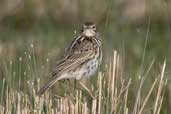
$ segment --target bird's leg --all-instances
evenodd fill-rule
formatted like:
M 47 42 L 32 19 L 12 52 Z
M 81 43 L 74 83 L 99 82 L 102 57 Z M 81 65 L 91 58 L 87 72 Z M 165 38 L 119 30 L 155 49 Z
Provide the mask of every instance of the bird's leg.
M 64 88 L 64 92 L 65 94 L 68 93 L 68 86 L 67 88 L 69 79 L 64 79 L 59 81 Z
M 68 92 L 67 85 L 67 79 L 64 79 L 64 88 L 66 96 L 67 94 L 67 90 Z
M 76 79 L 74 79 L 74 80 L 74 88 L 76 91 L 77 83 Z
M 77 83 L 76 79 L 74 79 L 73 86 L 73 95 L 75 95 L 76 95 L 77 91 Z M 76 96 L 74 96 L 74 97 L 75 97 Z
M 64 93 L 69 93 L 67 95 L 71 97 L 72 97 L 72 91 L 74 91 L 75 94 L 75 89 L 73 90 L 73 83 L 72 85 L 71 80 L 67 79 L 65 79 L 65 84 L 66 92 Z M 75 88 L 77 86 L 75 85 L 74 85 Z M 76 82 L 75 80 L 74 82 Z

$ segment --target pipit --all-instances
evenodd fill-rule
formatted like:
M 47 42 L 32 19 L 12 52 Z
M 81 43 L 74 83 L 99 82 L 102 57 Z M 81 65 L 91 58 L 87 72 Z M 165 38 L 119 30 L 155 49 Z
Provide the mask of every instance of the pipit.
M 43 94 L 47 90 L 53 86 L 57 81 L 64 79 L 73 79 L 71 78 L 78 80 L 90 77 L 91 76 L 96 72 L 98 68 L 101 63 L 102 57 L 102 43 L 101 38 L 99 34 L 96 30 L 96 26 L 94 23 L 90 22 L 86 22 L 82 27 L 80 34 L 73 40 L 65 51 L 63 58 L 60 60 L 52 71 L 52 78 L 46 83 L 42 86 L 38 92 L 38 94 L 39 96 Z

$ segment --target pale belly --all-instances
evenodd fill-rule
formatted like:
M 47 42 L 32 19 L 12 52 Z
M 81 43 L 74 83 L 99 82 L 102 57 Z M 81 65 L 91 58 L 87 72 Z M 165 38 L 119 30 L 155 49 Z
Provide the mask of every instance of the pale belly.
M 96 71 L 98 67 L 99 62 L 97 58 L 94 59 L 90 61 L 89 61 L 80 68 L 76 68 L 78 69 L 74 71 L 71 71 L 62 75 L 61 78 L 61 79 L 68 78 L 68 79 L 72 78 L 78 80 L 86 78 L 88 78 L 93 75 Z
M 86 78 L 88 78 L 93 75 L 96 71 L 98 67 L 98 63 L 97 59 L 94 59 L 88 62 L 86 63 L 88 64 L 84 64 L 80 70 L 76 70 L 78 71 L 72 73 L 71 75 L 72 77 L 77 79 L 78 80 Z

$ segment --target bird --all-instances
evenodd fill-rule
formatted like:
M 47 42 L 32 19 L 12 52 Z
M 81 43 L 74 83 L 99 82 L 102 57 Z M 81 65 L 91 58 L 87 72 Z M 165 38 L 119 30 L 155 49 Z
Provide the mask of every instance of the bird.
M 57 81 L 65 79 L 74 79 L 79 80 L 88 78 L 92 76 L 96 72 L 100 65 L 102 60 L 102 41 L 101 36 L 98 31 L 97 33 L 96 26 L 93 22 L 85 22 L 82 26 L 81 30 L 77 37 L 74 38 L 74 39 L 64 51 L 64 55 L 54 67 L 54 69 L 52 69 L 52 75 L 51 79 L 44 84 L 39 90 L 37 94 L 40 96 L 45 93 L 48 89 L 52 87 Z

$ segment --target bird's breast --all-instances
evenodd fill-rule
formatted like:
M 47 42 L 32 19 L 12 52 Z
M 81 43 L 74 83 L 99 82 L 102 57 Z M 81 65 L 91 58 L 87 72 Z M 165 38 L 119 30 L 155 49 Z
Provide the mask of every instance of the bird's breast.
M 78 67 L 76 68 L 78 69 L 73 70 L 68 72 L 69 77 L 72 78 L 76 78 L 78 80 L 86 78 L 88 78 L 93 75 L 96 71 L 98 67 L 99 62 L 97 57 L 95 57 L 95 58 L 88 61 Z

